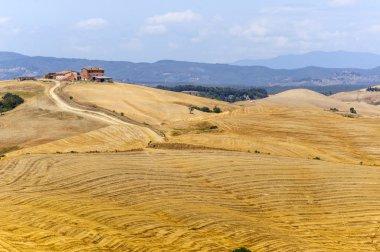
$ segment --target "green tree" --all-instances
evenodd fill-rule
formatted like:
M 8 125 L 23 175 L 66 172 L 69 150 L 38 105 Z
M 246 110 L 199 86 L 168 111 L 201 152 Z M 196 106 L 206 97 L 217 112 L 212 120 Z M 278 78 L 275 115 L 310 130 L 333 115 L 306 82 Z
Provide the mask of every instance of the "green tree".
M 206 107 L 202 107 L 201 110 L 203 112 L 210 113 L 211 112 L 210 108 Z
M 12 94 L 13 93 L 6 93 L 2 98 L 2 99 L 0 102 L 0 112 L 5 112 L 13 109 L 24 102 L 23 98 L 20 97 L 20 96 Z
M 221 108 L 220 108 L 216 106 L 213 108 L 213 112 L 216 113 L 221 113 L 222 112 Z

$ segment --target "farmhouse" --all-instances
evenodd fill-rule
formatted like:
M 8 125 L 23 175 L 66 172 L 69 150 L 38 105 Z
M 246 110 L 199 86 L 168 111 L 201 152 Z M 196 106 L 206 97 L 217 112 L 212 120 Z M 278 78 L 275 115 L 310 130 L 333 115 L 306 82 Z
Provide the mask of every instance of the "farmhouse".
M 105 76 L 105 72 L 104 69 L 100 68 L 90 67 L 85 67 L 87 68 L 82 68 L 81 73 L 81 78 L 84 80 L 95 81 L 97 76 L 98 77 Z
M 55 79 L 61 81 L 75 81 L 79 79 L 80 77 L 79 73 L 75 71 L 63 71 L 61 72 L 57 72 L 55 75 Z
M 74 71 L 51 72 L 44 75 L 45 80 L 46 79 L 53 79 L 61 81 L 72 81 L 82 80 L 100 82 L 112 82 L 112 78 L 110 77 L 105 76 L 105 72 L 104 69 L 95 67 L 85 67 L 87 68 L 82 68 L 81 73 Z
M 78 72 L 74 71 L 61 71 L 63 72 L 49 73 L 45 74 L 44 78 L 45 77 L 47 79 L 55 79 L 61 81 L 73 81 L 80 80 L 80 75 Z

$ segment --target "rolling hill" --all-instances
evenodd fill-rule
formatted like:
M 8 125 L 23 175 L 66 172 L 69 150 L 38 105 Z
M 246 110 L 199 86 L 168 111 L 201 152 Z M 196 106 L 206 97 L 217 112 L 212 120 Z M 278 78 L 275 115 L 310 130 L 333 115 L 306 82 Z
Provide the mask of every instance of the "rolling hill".
M 52 86 L 52 82 L 39 82 L 29 81 L 20 83 L 15 81 L 0 81 L 0 97 L 7 92 L 18 94 L 25 99 L 25 103 L 21 105 L 11 112 L 3 113 L 0 117 L 0 153 L 4 149 L 15 149 L 29 147 L 42 144 L 86 132 L 106 126 L 104 123 L 86 118 L 60 110 L 49 98 L 46 91 Z
M 82 83 L 78 84 L 55 83 L 38 80 L 24 82 L 0 81 L 0 93 L 11 92 L 17 93 L 25 99 L 25 103 L 0 117 L 1 149 L 17 146 L 0 158 L 0 217 L 3 221 L 0 227 L 0 251 L 203 251 L 228 252 L 243 245 L 253 251 L 379 251 L 379 228 L 380 204 L 379 179 L 380 107 L 359 101 L 342 101 L 341 97 L 327 96 L 301 89 L 284 92 L 261 100 L 241 102 L 232 104 L 190 95 L 123 83 L 103 84 Z M 190 115 L 188 105 L 207 106 L 219 105 L 224 110 L 219 115 L 196 111 Z M 357 109 L 358 115 L 348 116 L 351 105 Z M 331 106 L 339 108 L 339 112 L 330 111 Z

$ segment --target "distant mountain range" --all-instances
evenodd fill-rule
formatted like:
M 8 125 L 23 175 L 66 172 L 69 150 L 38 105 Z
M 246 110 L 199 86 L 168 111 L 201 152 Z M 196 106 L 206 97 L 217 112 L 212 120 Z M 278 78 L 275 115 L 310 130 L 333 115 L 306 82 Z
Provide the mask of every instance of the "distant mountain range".
M 260 66 L 242 66 L 223 64 L 213 64 L 173 61 L 167 60 L 154 63 L 137 63 L 118 61 L 109 61 L 44 57 L 32 57 L 10 52 L 0 52 L 0 79 L 11 79 L 20 76 L 42 76 L 48 72 L 53 72 L 65 70 L 75 70 L 79 71 L 83 67 L 92 66 L 105 68 L 107 75 L 112 77 L 118 81 L 150 85 L 161 84 L 167 85 L 182 84 L 208 85 L 221 86 L 239 86 L 243 87 L 252 86 L 307 86 L 350 85 L 370 85 L 380 83 L 380 67 L 371 69 L 345 68 L 332 68 L 310 67 L 288 70 L 278 70 Z
M 234 63 L 232 65 L 247 66 L 263 66 L 275 69 L 294 69 L 307 67 L 311 66 L 327 68 L 355 68 L 368 69 L 375 68 L 380 66 L 380 55 L 370 53 L 352 52 L 339 51 L 333 52 L 326 52 L 316 51 L 308 53 L 299 55 L 289 55 L 281 56 L 274 58 L 270 59 L 248 60 L 241 60 Z

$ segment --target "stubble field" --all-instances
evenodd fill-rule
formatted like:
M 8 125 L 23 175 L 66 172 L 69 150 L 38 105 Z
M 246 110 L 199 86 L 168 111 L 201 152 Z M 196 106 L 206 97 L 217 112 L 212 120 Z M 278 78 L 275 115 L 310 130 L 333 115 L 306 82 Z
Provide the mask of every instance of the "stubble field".
M 39 82 L 1 82 L 0 92 L 13 91 L 25 96 L 26 103 L 0 117 L 1 148 L 18 146 L 19 150 L 8 153 L 0 162 L 0 220 L 0 251 L 228 251 L 244 245 L 254 251 L 378 251 L 380 226 L 380 144 L 379 108 L 375 106 L 353 101 L 346 102 L 333 97 L 326 97 L 309 91 L 297 90 L 283 93 L 260 101 L 230 104 L 197 97 L 130 85 L 115 84 L 102 86 L 89 84 L 71 85 L 63 91 L 73 96 L 75 102 L 124 113 L 130 119 L 155 128 L 164 135 L 163 142 L 151 145 L 156 140 L 140 125 L 110 125 L 94 119 L 60 110 L 47 94 L 51 84 Z M 223 114 L 189 113 L 187 105 L 223 107 Z M 358 115 L 348 117 L 351 106 L 357 109 Z M 335 106 L 340 112 L 329 111 Z

